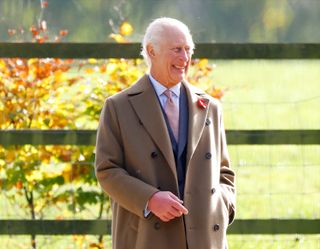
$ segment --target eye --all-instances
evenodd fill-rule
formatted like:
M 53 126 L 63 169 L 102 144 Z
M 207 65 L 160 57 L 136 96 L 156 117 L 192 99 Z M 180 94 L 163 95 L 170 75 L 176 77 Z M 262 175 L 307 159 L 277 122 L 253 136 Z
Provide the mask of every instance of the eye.
M 180 53 L 184 50 L 187 54 L 190 54 L 192 52 L 190 47 L 186 46 L 188 47 L 175 47 L 171 49 L 174 53 Z
M 191 52 L 191 51 L 190 47 L 186 47 L 185 50 L 188 54 Z
M 180 47 L 174 47 L 176 48 L 172 48 L 171 50 L 176 53 L 177 53 L 181 52 L 182 48 Z

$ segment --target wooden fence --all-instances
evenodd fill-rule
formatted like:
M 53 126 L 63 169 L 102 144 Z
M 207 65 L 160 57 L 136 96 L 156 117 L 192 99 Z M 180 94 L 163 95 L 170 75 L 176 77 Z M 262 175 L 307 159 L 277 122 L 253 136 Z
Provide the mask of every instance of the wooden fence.
M 47 43 L 43 44 L 31 43 L 0 43 L 0 58 L 11 58 L 15 57 L 26 58 L 36 57 L 41 58 L 51 57 L 58 58 L 139 58 L 140 44 L 136 43 L 125 44 L 103 43 Z M 234 59 L 320 59 L 320 44 L 213 44 L 196 44 L 195 58 Z M 0 220 L 0 235 L 49 235 L 90 234 L 94 235 L 111 234 L 111 220 Z M 29 144 L 36 145 L 47 145 L 51 144 L 60 145 L 95 145 L 96 130 L 0 130 L 0 144 L 4 146 Z M 320 130 L 227 130 L 228 145 L 278 145 L 282 144 L 315 145 L 320 145 Z M 236 219 L 228 231 L 229 234 L 320 234 L 320 219 Z

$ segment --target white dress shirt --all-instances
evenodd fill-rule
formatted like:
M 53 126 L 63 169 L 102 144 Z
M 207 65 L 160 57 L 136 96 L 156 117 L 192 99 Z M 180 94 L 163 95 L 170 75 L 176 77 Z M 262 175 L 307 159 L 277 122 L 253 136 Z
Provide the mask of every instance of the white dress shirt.
M 169 88 L 167 88 L 153 78 L 151 74 L 147 75 L 149 76 L 151 82 L 160 101 L 162 107 L 165 108 L 165 104 L 167 100 L 167 96 L 163 93 Z M 181 83 L 179 83 L 168 89 L 174 94 L 172 94 L 172 98 L 176 105 L 179 112 L 179 101 L 180 93 Z M 148 205 L 148 201 L 144 210 L 144 216 L 147 217 L 151 212 L 147 207 Z
M 159 99 L 161 104 L 163 108 L 165 108 L 165 104 L 167 100 L 167 96 L 163 93 L 169 88 L 167 88 L 153 78 L 151 74 L 148 75 L 153 86 Z M 172 93 L 172 98 L 174 102 L 178 108 L 178 112 L 179 110 L 179 101 L 180 93 L 181 83 L 179 83 L 170 88 L 169 89 L 173 94 Z

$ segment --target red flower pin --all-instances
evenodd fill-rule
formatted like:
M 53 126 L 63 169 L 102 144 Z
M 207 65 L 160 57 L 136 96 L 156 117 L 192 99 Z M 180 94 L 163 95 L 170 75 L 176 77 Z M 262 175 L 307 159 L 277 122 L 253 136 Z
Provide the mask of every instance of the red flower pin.
M 208 100 L 206 99 L 199 99 L 197 102 L 198 106 L 203 109 L 206 109 L 208 104 Z

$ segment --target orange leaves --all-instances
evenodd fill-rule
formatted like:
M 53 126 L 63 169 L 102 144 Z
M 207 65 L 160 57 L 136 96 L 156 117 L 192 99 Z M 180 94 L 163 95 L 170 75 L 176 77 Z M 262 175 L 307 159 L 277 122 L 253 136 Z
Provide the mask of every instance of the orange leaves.
M 34 25 L 31 26 L 29 30 L 31 33 L 34 40 L 38 43 L 42 43 L 48 40 L 49 38 L 47 34 L 46 35 L 47 27 L 46 21 L 42 20 L 39 24 L 39 27 L 37 27 Z
M 46 42 L 50 40 L 50 34 L 48 30 L 48 26 L 47 21 L 43 20 L 42 20 L 36 25 L 33 24 L 29 29 L 30 34 L 31 32 L 32 40 L 33 42 L 42 43 Z M 57 35 L 53 35 L 53 40 L 56 42 L 60 42 L 62 38 L 68 35 L 69 31 L 66 29 L 60 29 Z M 7 32 L 10 37 L 14 37 L 19 33 L 21 37 L 24 33 L 23 29 L 18 30 L 16 29 L 8 29 Z
M 224 95 L 225 91 L 225 90 L 220 88 L 214 87 L 211 89 L 212 90 L 207 92 L 213 97 L 217 99 L 221 100 Z
M 68 30 L 64 29 L 65 30 L 60 30 L 59 33 L 60 36 L 63 37 L 67 35 L 68 35 Z
M 63 114 L 64 104 L 68 107 L 67 111 L 72 113 L 72 105 L 70 108 L 70 101 L 63 98 L 64 94 L 68 91 L 69 87 L 77 83 L 79 77 L 71 77 L 63 74 L 69 70 L 73 62 L 72 60 L 50 59 L 40 59 L 35 58 L 31 59 L 0 59 L 0 93 L 1 103 L 6 103 L 1 107 L 2 111 L 0 121 L 0 128 L 57 128 L 74 127 L 72 116 L 67 117 Z M 51 99 L 55 99 L 55 108 L 52 108 L 52 104 Z M 50 114 L 50 123 L 46 118 Z
M 196 85 L 201 88 L 213 97 L 218 99 L 221 100 L 224 95 L 225 91 L 225 90 L 218 88 L 214 87 L 214 82 L 212 82 L 212 73 L 213 73 L 216 66 L 217 65 L 211 64 L 210 64 L 208 59 L 193 59 L 191 63 L 191 67 L 189 71 L 188 78 L 187 78 L 190 83 Z
M 13 162 L 16 158 L 17 154 L 16 156 L 16 151 L 14 150 L 8 150 L 6 154 L 6 158 L 5 158 L 7 163 L 9 163 Z
M 69 31 L 65 29 L 61 30 L 60 30 L 58 34 L 58 35 L 55 36 L 54 39 L 55 42 L 61 42 L 61 39 L 66 36 L 68 35 Z
M 100 249 L 104 248 L 104 246 L 103 242 L 99 243 L 90 243 L 89 245 L 89 249 Z
M 40 0 L 40 6 L 41 8 L 37 24 L 34 24 L 30 26 L 29 31 L 31 34 L 32 38 L 32 42 L 42 43 L 47 42 L 50 40 L 52 40 L 56 42 L 60 42 L 61 41 L 63 37 L 67 36 L 69 31 L 66 29 L 61 29 L 57 34 L 53 34 L 49 32 L 48 25 L 47 21 L 43 19 L 45 10 L 48 6 L 49 5 L 48 1 L 42 0 Z M 28 35 L 27 37 L 23 28 L 15 29 L 11 28 L 7 30 L 8 36 L 13 38 L 17 37 L 19 42 L 21 42 L 21 40 L 25 41 L 30 39 Z
M 29 30 L 34 38 L 35 37 L 39 34 L 39 32 L 36 26 L 34 25 L 32 25 Z
M 85 165 L 78 163 L 72 163 L 74 164 L 70 164 L 63 170 L 62 175 L 66 183 L 68 183 L 76 181 L 76 182 L 80 182 L 82 181 L 84 176 L 89 174 L 90 170 L 90 169 L 89 165 Z
M 22 181 L 17 181 L 15 184 L 16 189 L 21 190 L 23 188 L 23 184 Z

